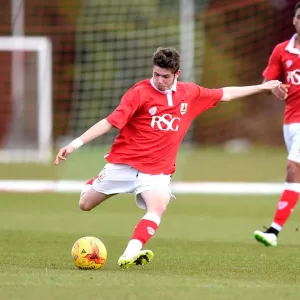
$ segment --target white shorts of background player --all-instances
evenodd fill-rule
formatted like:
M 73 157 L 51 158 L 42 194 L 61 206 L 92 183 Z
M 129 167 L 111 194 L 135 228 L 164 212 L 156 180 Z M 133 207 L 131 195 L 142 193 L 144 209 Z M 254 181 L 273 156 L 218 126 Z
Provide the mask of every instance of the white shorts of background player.
M 294 161 L 300 163 L 300 123 L 294 123 L 290 124 L 287 124 L 283 126 L 283 133 L 286 146 L 288 153 L 288 160 Z

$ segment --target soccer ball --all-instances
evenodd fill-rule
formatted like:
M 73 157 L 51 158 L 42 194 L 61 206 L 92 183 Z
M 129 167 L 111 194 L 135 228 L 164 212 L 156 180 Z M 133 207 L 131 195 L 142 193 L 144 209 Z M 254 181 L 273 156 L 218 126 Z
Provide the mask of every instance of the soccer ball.
M 74 263 L 79 269 L 99 269 L 105 264 L 107 257 L 107 251 L 105 246 L 101 240 L 95 237 L 87 236 L 88 237 L 83 237 L 77 240 L 74 244 L 71 251 L 71 255 Z

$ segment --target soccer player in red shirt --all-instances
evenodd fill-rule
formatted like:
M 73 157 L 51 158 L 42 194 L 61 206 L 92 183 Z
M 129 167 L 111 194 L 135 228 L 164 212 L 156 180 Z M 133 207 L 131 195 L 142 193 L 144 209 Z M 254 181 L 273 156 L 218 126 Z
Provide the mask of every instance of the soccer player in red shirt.
M 263 73 L 264 78 L 264 82 L 284 77 L 284 84 L 281 84 L 272 91 L 277 97 L 285 101 L 284 121 L 283 130 L 284 138 L 288 154 L 287 170 L 286 181 L 284 185 L 284 190 L 280 198 L 273 221 L 268 229 L 264 232 L 257 230 L 253 233 L 256 240 L 262 243 L 266 246 L 277 246 L 277 237 L 286 222 L 294 209 L 298 201 L 300 190 L 300 1 L 294 7 L 293 25 L 295 26 L 296 32 L 291 39 L 276 45 L 269 59 L 269 63 Z
M 107 199 L 114 195 L 122 193 L 135 193 L 137 205 L 141 208 L 146 209 L 146 213 L 135 227 L 133 234 L 123 254 L 118 261 L 120 268 L 128 268 L 135 265 L 144 265 L 152 259 L 153 251 L 141 249 L 157 230 L 163 215 L 172 196 L 170 186 L 171 175 L 175 172 L 175 161 L 179 147 L 193 119 L 206 110 L 217 105 L 221 101 L 228 101 L 264 91 L 269 91 L 281 83 L 277 80 L 268 82 L 258 85 L 242 87 L 228 87 L 216 89 L 208 89 L 189 82 L 181 82 L 177 81 L 180 74 L 180 55 L 174 48 L 158 48 L 153 56 L 153 65 L 152 78 L 139 82 L 126 92 L 117 108 L 106 118 L 97 123 L 68 145 L 59 150 L 55 161 L 57 165 L 64 160 L 77 148 L 106 133 L 115 126 L 119 130 L 119 134 L 116 138 L 109 152 L 105 157 L 108 162 L 98 176 L 88 182 L 83 189 L 78 206 L 85 211 L 89 211 Z

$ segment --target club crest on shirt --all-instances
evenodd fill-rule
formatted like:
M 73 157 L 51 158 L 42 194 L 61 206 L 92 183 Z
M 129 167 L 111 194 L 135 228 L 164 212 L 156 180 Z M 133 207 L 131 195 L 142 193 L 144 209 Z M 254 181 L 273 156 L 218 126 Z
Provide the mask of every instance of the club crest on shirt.
M 154 115 L 156 113 L 157 109 L 156 107 L 153 107 L 149 109 L 149 111 L 150 115 Z
M 186 103 L 181 103 L 180 109 L 180 113 L 183 115 L 186 114 L 187 110 L 187 108 L 188 104 Z
M 286 63 L 286 67 L 289 68 L 292 64 L 293 63 L 292 60 L 287 60 Z

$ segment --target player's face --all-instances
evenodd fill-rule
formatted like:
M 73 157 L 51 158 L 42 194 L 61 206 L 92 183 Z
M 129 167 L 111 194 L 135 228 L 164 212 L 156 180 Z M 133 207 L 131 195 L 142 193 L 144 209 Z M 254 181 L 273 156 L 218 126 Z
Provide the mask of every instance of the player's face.
M 158 90 L 163 91 L 167 90 L 171 88 L 174 82 L 174 80 L 178 78 L 180 73 L 180 70 L 178 70 L 175 74 L 170 70 L 162 68 L 159 67 L 154 65 L 153 68 L 153 79 L 154 83 Z
M 297 33 L 300 34 L 300 8 L 298 9 L 297 10 L 295 16 L 293 19 L 293 23 L 295 27 Z

